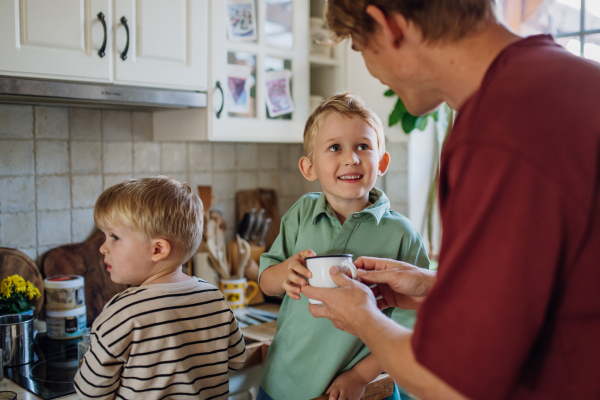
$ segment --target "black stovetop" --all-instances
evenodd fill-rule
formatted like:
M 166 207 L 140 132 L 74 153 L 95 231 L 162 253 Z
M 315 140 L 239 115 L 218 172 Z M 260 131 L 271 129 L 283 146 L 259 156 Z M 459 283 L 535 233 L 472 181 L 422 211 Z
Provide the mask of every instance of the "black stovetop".
M 20 385 L 36 394 L 43 399 L 51 399 L 75 393 L 73 381 L 79 367 L 78 356 L 78 343 L 82 338 L 63 340 L 50 339 L 44 334 L 38 334 L 35 339 L 34 349 L 35 353 L 34 361 L 25 365 L 14 367 L 5 367 L 5 375 Z

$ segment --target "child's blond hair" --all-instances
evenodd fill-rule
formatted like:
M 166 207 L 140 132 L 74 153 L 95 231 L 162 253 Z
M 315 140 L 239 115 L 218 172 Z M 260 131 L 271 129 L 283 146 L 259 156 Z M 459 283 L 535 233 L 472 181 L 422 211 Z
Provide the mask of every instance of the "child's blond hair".
M 94 218 L 98 227 L 103 230 L 106 222 L 118 226 L 126 226 L 136 232 L 145 240 L 164 238 L 176 242 L 178 249 L 177 255 L 182 257 L 182 262 L 189 260 L 199 247 L 202 235 L 203 223 L 203 205 L 198 195 L 194 193 L 188 185 L 166 176 L 156 176 L 144 178 L 128 180 L 110 187 L 101 194 L 96 203 L 94 211 Z
M 312 160 L 314 145 L 314 141 L 323 120 L 329 114 L 334 113 L 346 117 L 357 116 L 361 118 L 376 132 L 378 145 L 379 155 L 381 158 L 386 153 L 384 132 L 382 124 L 379 118 L 365 103 L 359 96 L 347 92 L 345 93 L 339 93 L 331 97 L 318 106 L 308 119 L 305 126 L 304 135 L 304 149 L 306 157 Z

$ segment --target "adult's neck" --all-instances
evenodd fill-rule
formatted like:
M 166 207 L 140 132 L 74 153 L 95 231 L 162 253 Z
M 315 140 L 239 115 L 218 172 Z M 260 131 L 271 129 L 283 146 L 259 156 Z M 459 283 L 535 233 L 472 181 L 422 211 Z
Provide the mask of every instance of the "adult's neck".
M 478 32 L 454 42 L 431 47 L 430 57 L 435 71 L 439 88 L 445 101 L 454 109 L 459 110 L 462 106 L 480 87 L 487 71 L 498 55 L 509 45 L 521 39 L 500 23 L 494 22 Z

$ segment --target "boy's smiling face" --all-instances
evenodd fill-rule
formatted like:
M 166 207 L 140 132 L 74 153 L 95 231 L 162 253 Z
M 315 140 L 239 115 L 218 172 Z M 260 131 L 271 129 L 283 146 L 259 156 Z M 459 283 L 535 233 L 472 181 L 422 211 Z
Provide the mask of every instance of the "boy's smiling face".
M 351 202 L 356 204 L 361 211 L 368 202 L 369 191 L 374 187 L 377 177 L 384 174 L 389 163 L 389 154 L 379 155 L 377 136 L 375 131 L 368 123 L 358 116 L 343 116 L 335 113 L 331 113 L 324 117 L 320 128 L 314 140 L 312 160 L 304 156 L 300 163 L 300 167 L 303 174 L 308 180 L 318 179 L 327 198 L 337 212 L 336 204 L 347 205 Z
M 122 284 L 139 285 L 143 282 L 151 275 L 153 264 L 152 260 L 153 248 L 153 244 L 151 240 L 144 241 L 136 232 L 125 226 L 116 226 L 107 222 L 103 226 L 106 237 L 104 244 L 100 247 L 100 251 L 104 256 L 104 261 L 113 282 Z

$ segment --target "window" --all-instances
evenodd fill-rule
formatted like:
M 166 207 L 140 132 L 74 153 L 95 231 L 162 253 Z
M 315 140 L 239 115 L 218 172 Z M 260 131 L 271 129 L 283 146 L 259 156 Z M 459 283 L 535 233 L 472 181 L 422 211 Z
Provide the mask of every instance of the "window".
M 557 43 L 563 46 L 570 52 L 576 55 L 600 62 L 600 0 L 497 0 L 497 14 L 504 23 L 517 33 L 524 36 L 544 33 L 553 35 Z

